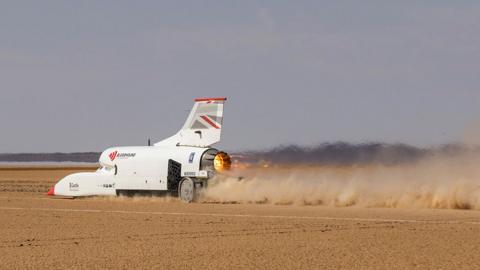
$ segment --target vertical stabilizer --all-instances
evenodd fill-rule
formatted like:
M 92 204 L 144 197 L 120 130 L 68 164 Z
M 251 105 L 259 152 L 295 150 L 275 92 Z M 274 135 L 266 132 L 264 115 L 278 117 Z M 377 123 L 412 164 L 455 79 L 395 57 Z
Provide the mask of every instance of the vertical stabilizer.
M 207 147 L 212 145 L 220 141 L 223 119 L 223 109 L 226 98 L 199 98 L 195 100 L 194 105 L 182 129 L 175 135 L 154 145 L 171 145 L 184 146 Z

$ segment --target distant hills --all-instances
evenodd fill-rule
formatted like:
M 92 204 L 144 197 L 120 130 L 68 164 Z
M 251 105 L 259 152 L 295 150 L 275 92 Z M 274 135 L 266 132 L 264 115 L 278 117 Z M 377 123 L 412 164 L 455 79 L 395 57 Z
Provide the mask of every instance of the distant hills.
M 94 163 L 98 162 L 101 153 L 97 152 L 80 152 L 76 153 L 34 153 L 4 154 L 0 154 L 0 162 L 83 162 Z
M 266 151 L 250 151 L 238 154 L 243 157 L 250 163 L 300 164 L 340 165 L 371 164 L 379 164 L 390 165 L 413 162 L 430 157 L 449 157 L 470 154 L 480 155 L 480 147 L 471 147 L 461 144 L 449 144 L 428 148 L 421 148 L 403 144 L 366 143 L 360 144 L 354 144 L 341 142 L 321 144 L 313 147 L 305 147 L 293 145 L 282 146 Z
M 252 163 L 304 164 L 326 164 L 330 165 L 335 164 L 339 165 L 362 164 L 376 163 L 385 164 L 396 164 L 416 161 L 423 158 L 432 156 L 445 155 L 452 156 L 467 153 L 471 153 L 480 154 L 480 148 L 474 148 L 459 144 L 450 144 L 429 148 L 420 148 L 404 144 L 392 144 L 374 143 L 354 144 L 342 142 L 321 144 L 313 147 L 305 147 L 293 145 L 281 146 L 269 150 L 261 151 L 247 151 L 235 153 L 230 153 L 233 158 L 243 162 Z M 82 162 L 97 163 L 101 152 L 79 152 L 77 153 L 38 153 L 0 154 L 0 162 Z

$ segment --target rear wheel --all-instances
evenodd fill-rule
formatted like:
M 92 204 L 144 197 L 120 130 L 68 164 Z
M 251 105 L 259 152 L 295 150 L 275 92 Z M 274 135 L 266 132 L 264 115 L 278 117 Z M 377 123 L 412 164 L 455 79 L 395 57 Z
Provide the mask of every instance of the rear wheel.
M 183 178 L 180 183 L 179 185 L 178 192 L 179 198 L 183 201 L 189 203 L 194 201 L 196 196 L 195 184 L 193 180 L 190 178 Z

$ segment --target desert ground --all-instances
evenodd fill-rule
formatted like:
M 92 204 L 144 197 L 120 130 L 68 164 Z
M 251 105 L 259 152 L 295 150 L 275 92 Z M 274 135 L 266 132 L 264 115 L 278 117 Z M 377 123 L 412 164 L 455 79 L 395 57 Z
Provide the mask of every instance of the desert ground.
M 0 168 L 0 269 L 11 269 L 71 268 L 80 269 L 104 268 L 209 269 L 454 269 L 480 269 L 480 211 L 476 210 L 352 206 L 252 203 L 221 203 L 209 202 L 185 204 L 174 198 L 103 198 L 63 199 L 48 197 L 44 193 L 60 178 L 72 172 L 90 170 L 94 168 L 25 168 Z

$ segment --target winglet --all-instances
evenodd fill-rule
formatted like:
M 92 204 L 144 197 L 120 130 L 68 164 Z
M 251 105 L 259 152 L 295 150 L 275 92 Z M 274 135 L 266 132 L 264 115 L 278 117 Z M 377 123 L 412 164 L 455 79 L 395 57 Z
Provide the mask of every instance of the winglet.
M 225 97 L 216 97 L 212 98 L 197 98 L 194 100 L 195 102 L 210 101 L 225 101 L 228 99 Z

